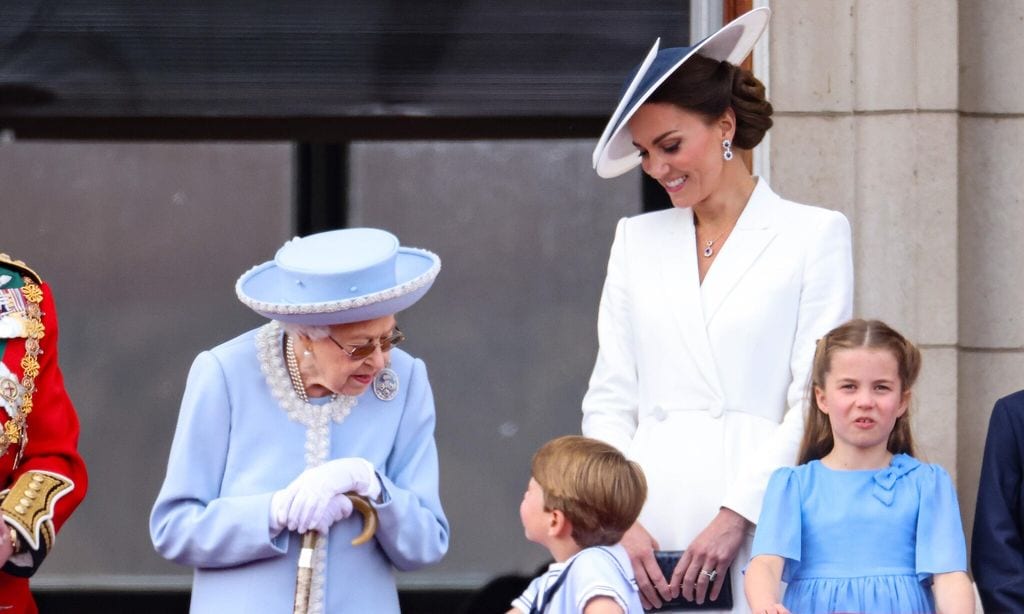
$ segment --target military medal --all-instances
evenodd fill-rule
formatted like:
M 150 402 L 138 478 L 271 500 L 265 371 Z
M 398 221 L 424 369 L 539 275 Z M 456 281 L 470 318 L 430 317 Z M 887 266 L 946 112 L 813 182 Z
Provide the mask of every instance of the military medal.
M 0 397 L 9 402 L 15 401 L 19 395 L 19 391 L 17 381 L 10 377 L 0 377 Z
M 5 401 L 3 405 L 11 417 L 3 426 L 3 431 L 0 437 L 0 456 L 5 455 L 11 445 L 18 445 L 12 467 L 16 468 L 20 462 L 28 436 L 27 429 L 27 419 L 33 408 L 33 395 L 35 391 L 35 378 L 41 373 L 38 358 L 41 350 L 39 342 L 45 335 L 45 328 L 41 321 L 41 313 L 39 305 L 43 299 L 43 291 L 33 280 L 25 278 L 23 287 L 14 290 L 4 289 L 0 290 L 0 298 L 8 311 L 0 320 L 0 331 L 9 337 L 11 323 L 16 324 L 26 338 L 24 346 L 25 352 L 19 361 L 23 374 L 20 384 L 16 379 L 0 384 L 0 393 Z M 15 388 L 17 391 L 16 400 L 6 401 L 7 397 Z M 16 412 L 11 414 L 12 407 Z
M 399 388 L 399 379 L 396 372 L 388 367 L 386 367 L 378 372 L 374 378 L 372 386 L 374 395 L 382 401 L 389 401 L 394 399 L 397 395 Z

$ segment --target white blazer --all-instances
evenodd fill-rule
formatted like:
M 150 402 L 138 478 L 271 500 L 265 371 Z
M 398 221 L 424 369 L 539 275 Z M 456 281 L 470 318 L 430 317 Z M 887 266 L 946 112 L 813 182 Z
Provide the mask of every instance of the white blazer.
M 851 316 L 853 285 L 850 227 L 842 213 L 785 201 L 759 179 L 749 201 L 701 285 L 698 274 L 695 231 L 692 210 L 675 208 L 620 220 L 616 230 L 598 317 L 599 352 L 583 405 L 583 434 L 610 442 L 643 466 L 650 493 L 640 520 L 664 550 L 684 549 L 724 505 L 756 523 L 768 478 L 775 467 L 794 464 L 803 428 L 803 404 L 816 340 Z M 733 566 L 734 602 L 744 604 L 741 570 L 746 561 L 743 548 Z

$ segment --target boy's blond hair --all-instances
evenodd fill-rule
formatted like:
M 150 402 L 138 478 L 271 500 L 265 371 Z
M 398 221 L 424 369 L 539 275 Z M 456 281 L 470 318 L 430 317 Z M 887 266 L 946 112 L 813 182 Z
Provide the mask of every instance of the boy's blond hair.
M 579 436 L 563 436 L 548 442 L 534 455 L 531 468 L 533 477 L 543 489 L 545 510 L 561 510 L 573 526 L 572 537 L 579 547 L 616 544 L 637 519 L 646 499 L 647 486 L 643 471 L 637 463 L 627 460 L 616 448 L 597 440 Z

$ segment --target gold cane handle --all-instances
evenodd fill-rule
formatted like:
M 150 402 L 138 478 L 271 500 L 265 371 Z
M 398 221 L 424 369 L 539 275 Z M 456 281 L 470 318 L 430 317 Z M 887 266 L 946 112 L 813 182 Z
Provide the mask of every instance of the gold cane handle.
M 355 510 L 359 512 L 363 517 L 363 531 L 351 541 L 351 545 L 358 546 L 368 542 L 374 535 L 378 526 L 378 515 L 375 508 L 373 508 L 365 497 L 346 492 L 346 495 L 351 501 Z
M 311 589 L 314 554 L 320 534 L 314 530 L 303 534 L 298 562 L 295 596 L 293 614 L 307 614 L 308 610 Z M 350 493 L 345 493 L 353 504 L 353 508 L 363 516 L 363 531 L 351 541 L 351 545 L 358 546 L 368 542 L 375 534 L 378 524 L 378 516 L 376 511 L 365 497 Z

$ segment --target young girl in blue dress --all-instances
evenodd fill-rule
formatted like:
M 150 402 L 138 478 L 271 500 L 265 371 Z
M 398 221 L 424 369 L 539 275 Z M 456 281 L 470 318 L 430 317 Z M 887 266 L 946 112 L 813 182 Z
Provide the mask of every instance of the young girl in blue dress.
M 834 329 L 817 343 L 812 372 L 812 390 L 797 467 L 777 469 L 769 482 L 752 548 L 752 558 L 745 574 L 745 591 L 753 614 L 858 612 L 885 613 L 974 612 L 973 588 L 966 574 L 966 549 L 955 492 L 949 475 L 937 465 L 923 463 L 914 458 L 908 411 L 912 387 L 920 369 L 920 353 L 914 345 L 881 321 L 852 320 Z M 780 582 L 789 583 L 780 600 Z

